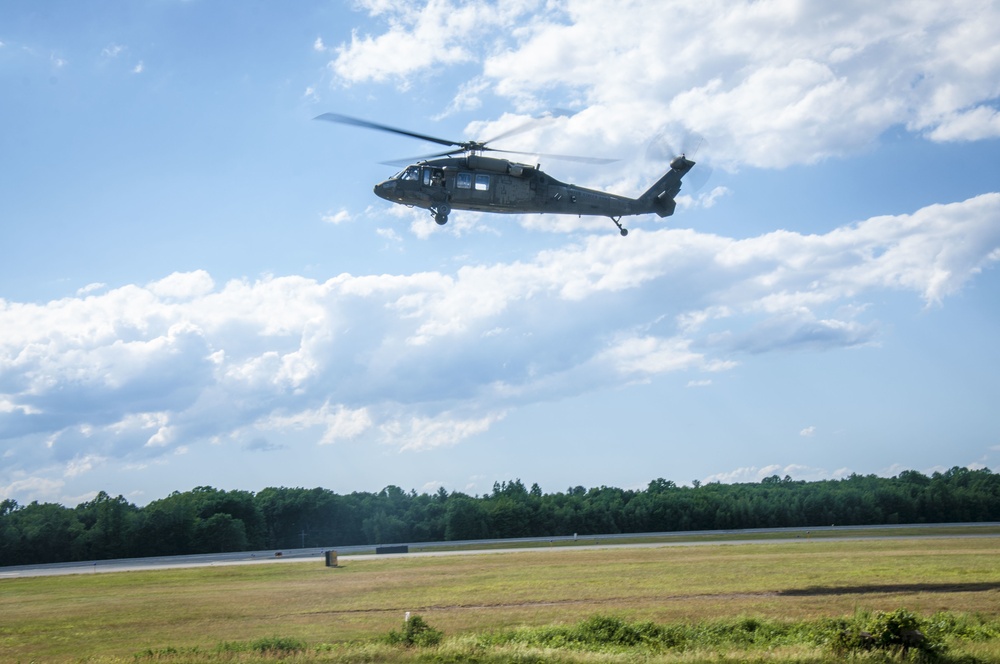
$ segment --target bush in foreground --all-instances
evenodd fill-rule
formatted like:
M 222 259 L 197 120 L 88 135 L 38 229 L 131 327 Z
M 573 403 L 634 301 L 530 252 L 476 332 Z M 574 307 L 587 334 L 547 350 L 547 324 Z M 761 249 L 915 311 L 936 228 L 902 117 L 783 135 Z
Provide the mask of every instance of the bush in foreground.
M 834 626 L 839 628 L 827 642 L 836 654 L 845 654 L 863 651 L 880 651 L 905 659 L 913 651 L 920 659 L 935 659 L 946 650 L 940 625 L 935 625 L 933 620 L 922 619 L 910 611 L 901 608 L 891 612 L 877 611 L 872 613 L 858 612 L 851 621 L 834 622 Z
M 438 645 L 443 637 L 443 633 L 433 628 L 419 615 L 407 616 L 402 632 L 390 631 L 386 638 L 387 642 L 393 645 L 402 645 L 407 647 L 418 646 L 431 646 Z
M 250 652 L 268 655 L 286 655 L 301 652 L 307 650 L 307 644 L 303 641 L 289 637 L 265 637 L 249 642 L 224 642 L 218 645 L 216 649 L 218 653 L 237 653 Z

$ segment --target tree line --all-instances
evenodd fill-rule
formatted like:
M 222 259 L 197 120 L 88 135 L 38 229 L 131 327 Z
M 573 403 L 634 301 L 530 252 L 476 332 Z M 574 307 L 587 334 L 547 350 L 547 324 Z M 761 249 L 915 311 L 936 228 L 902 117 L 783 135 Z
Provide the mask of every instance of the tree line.
M 694 482 L 690 487 L 657 478 L 641 490 L 573 487 L 563 492 L 545 493 L 534 483 L 529 489 L 519 479 L 495 483 L 491 492 L 479 497 L 440 489 L 431 495 L 389 486 L 377 493 L 361 492 L 341 495 L 323 488 L 267 488 L 256 493 L 240 490 L 227 491 L 205 486 L 174 493 L 141 507 L 103 492 L 72 509 L 52 502 L 21 505 L 10 499 L 0 502 L 0 565 L 9 565 L 252 550 L 505 538 L 777 527 L 1000 521 L 1000 473 L 956 467 L 929 476 L 909 469 L 892 478 L 853 474 L 845 479 L 808 482 L 771 476 L 758 483 L 727 484 Z

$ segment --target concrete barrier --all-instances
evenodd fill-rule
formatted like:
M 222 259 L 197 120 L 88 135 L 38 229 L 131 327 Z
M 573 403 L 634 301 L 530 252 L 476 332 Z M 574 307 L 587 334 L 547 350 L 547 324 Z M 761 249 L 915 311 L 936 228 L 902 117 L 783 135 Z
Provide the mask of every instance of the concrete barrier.
M 382 546 L 376 547 L 375 552 L 377 554 L 393 554 L 408 553 L 408 545 L 393 545 L 389 546 Z

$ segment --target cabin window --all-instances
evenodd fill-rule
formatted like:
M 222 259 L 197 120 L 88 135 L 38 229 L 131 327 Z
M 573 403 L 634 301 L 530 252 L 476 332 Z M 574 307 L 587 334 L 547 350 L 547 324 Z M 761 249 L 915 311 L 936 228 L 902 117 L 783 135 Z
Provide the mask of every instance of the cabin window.
M 431 169 L 425 167 L 422 172 L 423 172 L 423 186 L 431 186 Z
M 475 189 L 481 191 L 485 191 L 489 189 L 490 180 L 490 176 L 487 174 L 477 174 L 475 181 Z
M 457 179 L 456 184 L 458 189 L 470 189 L 472 186 L 472 174 L 467 172 L 461 172 L 457 174 Z

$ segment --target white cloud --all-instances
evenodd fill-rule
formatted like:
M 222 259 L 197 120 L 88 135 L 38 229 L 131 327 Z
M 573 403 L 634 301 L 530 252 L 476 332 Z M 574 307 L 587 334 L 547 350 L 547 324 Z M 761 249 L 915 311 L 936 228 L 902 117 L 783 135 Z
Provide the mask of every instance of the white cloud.
M 614 342 L 612 347 L 600 354 L 598 359 L 610 362 L 619 373 L 630 375 L 652 375 L 694 368 L 704 364 L 704 355 L 690 351 L 691 339 L 677 338 L 661 338 L 645 336 L 627 338 Z
M 529 8 L 536 9 L 535 3 L 519 0 L 507 2 L 455 2 L 451 0 L 428 0 L 422 3 L 404 5 L 392 4 L 390 12 L 384 2 L 365 2 L 360 4 L 371 16 L 385 19 L 386 31 L 377 35 L 359 34 L 357 30 L 352 31 L 351 41 L 335 48 L 337 56 L 328 66 L 342 82 L 353 83 L 370 80 L 381 81 L 393 79 L 402 87 L 409 87 L 411 77 L 432 68 L 477 61 L 483 53 L 502 47 L 501 32 L 516 31 L 516 26 Z
M 41 477 L 29 477 L 16 480 L 5 486 L 0 486 L 0 498 L 14 498 L 25 503 L 35 500 L 44 501 L 54 500 L 65 484 L 65 481 Z
M 352 439 L 362 434 L 372 426 L 372 420 L 368 408 L 350 409 L 340 405 L 333 405 L 328 401 L 316 409 L 309 409 L 289 415 L 281 415 L 273 414 L 256 423 L 255 427 L 260 429 L 277 430 L 320 428 L 324 430 L 319 439 L 319 444 L 328 445 L 340 440 Z
M 16 403 L 9 398 L 0 396 L 0 413 L 13 413 L 17 412 L 27 415 L 38 414 L 42 413 L 39 410 L 27 405 Z
M 352 218 L 349 212 L 344 209 L 342 209 L 334 213 L 327 213 L 321 217 L 324 222 L 336 225 L 351 220 Z
M 614 235 L 597 235 L 514 262 L 461 267 L 453 272 L 340 276 L 322 282 L 295 275 L 218 283 L 205 271 L 176 273 L 142 286 L 82 289 L 79 295 L 42 304 L 0 301 L 0 438 L 8 452 L 0 479 L 6 485 L 50 467 L 83 470 L 100 458 L 138 465 L 218 440 L 246 445 L 291 434 L 323 444 L 349 440 L 417 451 L 452 445 L 487 430 L 513 409 L 540 400 L 559 399 L 672 373 L 730 371 L 745 354 L 802 349 L 833 349 L 873 342 L 880 332 L 868 300 L 885 290 L 903 290 L 934 305 L 1000 259 L 1000 194 L 988 194 L 955 204 L 930 206 L 908 215 L 878 217 L 813 236 L 781 230 L 742 240 L 675 229 L 635 232 L 626 243 Z M 692 375 L 691 387 L 709 383 Z
M 490 413 L 482 417 L 470 419 L 457 418 L 448 412 L 435 417 L 414 417 L 403 420 L 393 420 L 382 425 L 381 430 L 386 442 L 397 447 L 402 451 L 418 451 L 454 445 L 469 437 L 485 432 L 496 422 L 504 418 L 505 413 Z
M 166 426 L 162 426 L 151 436 L 150 436 L 145 445 L 147 447 L 166 447 L 172 443 L 175 439 L 176 431 L 175 427 Z
M 949 113 L 928 135 L 933 141 L 972 141 L 993 138 L 1000 135 L 1000 112 L 989 106 L 981 105 L 970 109 Z
M 723 0 L 665 5 L 654 0 L 612 4 L 578 0 L 540 7 L 535 3 L 465 3 L 458 0 L 432 0 L 387 12 L 381 2 L 362 5 L 385 28 L 379 33 L 358 35 L 338 47 L 330 67 L 344 83 L 393 80 L 403 87 L 452 65 L 474 65 L 474 72 L 458 88 L 448 112 L 479 107 L 486 93 L 506 98 L 528 112 L 561 104 L 588 108 L 543 150 L 558 153 L 559 141 L 618 152 L 642 142 L 664 123 L 677 123 L 711 138 L 713 159 L 721 165 L 779 167 L 863 151 L 889 128 L 902 125 L 935 141 L 976 140 L 1000 136 L 996 99 L 1000 96 L 1000 50 L 994 26 L 1000 23 L 1000 4 L 975 0 L 954 2 L 946 13 L 932 0 L 873 5 L 855 0 L 833 4 L 804 4 L 775 0 L 733 4 Z
M 96 455 L 87 455 L 87 456 L 75 458 L 67 464 L 66 468 L 64 473 L 66 477 L 74 477 L 91 471 L 95 465 L 99 465 L 106 460 Z
M 799 431 L 799 435 L 803 437 L 813 437 L 816 432 L 816 426 L 808 426 Z
M 774 464 L 761 468 L 756 466 L 742 467 L 729 471 L 713 474 L 704 478 L 703 483 L 716 482 L 728 484 L 757 482 L 766 477 L 773 475 L 776 471 L 780 470 L 781 466 Z
M 817 481 L 829 479 L 838 479 L 850 473 L 845 469 L 840 469 L 831 473 L 825 469 L 794 463 L 784 465 L 772 464 L 761 467 L 755 466 L 742 467 L 729 471 L 714 474 L 705 478 L 702 482 L 720 482 L 725 484 L 748 483 L 756 483 L 766 478 L 777 476 L 781 478 L 788 477 L 796 481 Z
M 401 242 L 402 240 L 401 236 L 393 229 L 389 228 L 376 228 L 376 234 L 383 238 L 392 242 L 397 243 Z
M 213 290 L 215 286 L 214 282 L 208 273 L 203 270 L 198 270 L 193 272 L 181 273 L 174 273 L 147 286 L 148 290 L 155 295 L 164 298 L 186 299 L 205 295 Z
M 123 45 L 111 43 L 102 50 L 102 56 L 109 58 L 115 58 L 127 48 Z
M 107 287 L 106 283 L 91 283 L 77 290 L 76 293 L 77 295 L 81 296 L 101 290 Z

